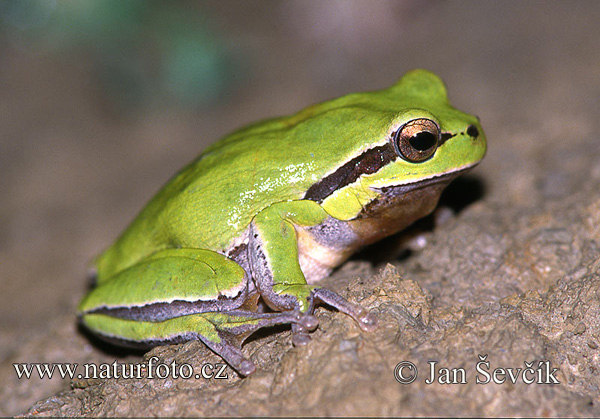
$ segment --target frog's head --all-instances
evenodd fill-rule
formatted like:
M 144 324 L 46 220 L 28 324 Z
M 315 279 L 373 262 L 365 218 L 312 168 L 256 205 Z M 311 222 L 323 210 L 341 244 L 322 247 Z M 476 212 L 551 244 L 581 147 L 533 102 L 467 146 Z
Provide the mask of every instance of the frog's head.
M 388 126 L 386 136 L 395 155 L 390 157 L 391 161 L 373 174 L 369 179 L 370 186 L 381 188 L 409 184 L 447 175 L 473 167 L 481 161 L 486 151 L 486 142 L 484 134 L 477 117 L 456 110 L 449 104 L 446 89 L 441 79 L 434 74 L 424 70 L 416 70 L 407 74 L 396 84 L 382 94 L 386 95 L 391 107 L 395 96 L 401 99 L 402 105 Z
M 486 139 L 477 117 L 456 110 L 449 104 L 446 89 L 439 77 L 425 70 L 416 70 L 408 73 L 389 89 L 373 92 L 356 94 L 345 97 L 345 108 L 353 108 L 357 129 L 362 132 L 362 138 L 354 134 L 343 139 L 353 144 L 353 154 L 333 172 L 309 189 L 305 197 L 319 201 L 330 214 L 341 219 L 354 219 L 375 203 L 396 206 L 405 201 L 427 200 L 426 208 L 416 209 L 412 212 L 431 211 L 437 202 L 443 188 L 450 180 L 479 163 L 484 156 L 486 149 Z M 417 189 L 425 192 L 413 193 Z

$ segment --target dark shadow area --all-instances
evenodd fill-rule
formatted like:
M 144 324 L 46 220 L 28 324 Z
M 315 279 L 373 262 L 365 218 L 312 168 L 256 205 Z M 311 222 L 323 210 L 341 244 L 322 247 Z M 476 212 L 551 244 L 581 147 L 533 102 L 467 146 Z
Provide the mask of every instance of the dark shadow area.
M 482 180 L 476 177 L 466 176 L 462 176 L 452 182 L 444 191 L 441 196 L 438 206 L 445 206 L 451 208 L 454 212 L 456 214 L 460 213 L 463 209 L 475 202 L 481 200 L 485 195 L 486 191 L 485 186 Z
M 244 346 L 248 343 L 257 340 L 270 336 L 278 334 L 287 331 L 291 330 L 291 324 L 282 324 L 266 327 L 261 328 L 251 334 L 251 335 L 247 337 L 242 346 Z

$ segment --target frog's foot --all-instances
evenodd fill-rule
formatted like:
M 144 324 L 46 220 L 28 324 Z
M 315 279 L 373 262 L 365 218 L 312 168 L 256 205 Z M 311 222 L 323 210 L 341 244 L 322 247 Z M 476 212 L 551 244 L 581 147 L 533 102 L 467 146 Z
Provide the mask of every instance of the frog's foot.
M 260 328 L 284 324 L 292 324 L 292 329 L 296 328 L 307 334 L 318 326 L 318 320 L 313 315 L 301 312 L 297 310 L 284 312 L 268 313 L 260 313 L 248 311 L 234 310 L 226 314 L 222 313 L 204 313 L 203 317 L 210 322 L 217 333 L 218 337 L 199 336 L 203 343 L 220 356 L 234 369 L 243 376 L 247 376 L 255 371 L 256 367 L 252 361 L 244 357 L 241 351 L 241 345 L 246 338 Z
M 348 315 L 354 319 L 362 330 L 367 331 L 373 331 L 377 326 L 376 317 L 362 307 L 348 301 L 337 293 L 324 288 L 316 288 L 311 295 L 312 298 L 311 307 L 319 301 L 335 308 L 341 312 Z
M 244 357 L 241 351 L 241 344 L 236 336 L 224 331 L 219 331 L 218 333 L 220 340 L 218 343 L 212 340 L 201 338 L 204 344 L 220 356 L 235 370 L 242 376 L 247 376 L 253 373 L 256 369 L 255 364 L 250 360 Z
M 354 319 L 362 330 L 367 331 L 373 331 L 377 325 L 376 318 L 364 308 L 348 301 L 337 293 L 324 288 L 314 288 L 308 298 L 309 305 L 306 313 L 302 313 L 299 321 L 292 324 L 293 340 L 294 346 L 303 346 L 310 342 L 311 339 L 309 333 L 318 327 L 318 319 L 312 315 L 316 304 L 323 303 L 333 307 L 339 311 L 348 315 Z

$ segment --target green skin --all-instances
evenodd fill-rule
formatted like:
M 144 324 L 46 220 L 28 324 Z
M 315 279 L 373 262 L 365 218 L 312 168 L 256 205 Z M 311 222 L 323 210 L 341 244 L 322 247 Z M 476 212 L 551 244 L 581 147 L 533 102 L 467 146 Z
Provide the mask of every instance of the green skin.
M 264 121 L 233 133 L 205 150 L 199 157 L 174 177 L 148 204 L 118 240 L 95 260 L 94 287 L 79 304 L 79 316 L 84 326 L 105 339 L 125 345 L 152 346 L 200 339 L 243 376 L 254 372 L 254 364 L 243 356 L 240 347 L 245 338 L 261 327 L 291 323 L 294 345 L 306 344 L 319 321 L 312 315 L 315 305 L 323 302 L 354 318 L 363 330 L 375 328 L 375 320 L 366 310 L 315 284 L 359 248 L 399 231 L 433 210 L 444 187 L 457 175 L 476 165 L 485 155 L 486 140 L 477 118 L 450 107 L 442 80 L 430 72 L 415 69 L 386 90 L 352 94 L 304 109 L 292 116 Z

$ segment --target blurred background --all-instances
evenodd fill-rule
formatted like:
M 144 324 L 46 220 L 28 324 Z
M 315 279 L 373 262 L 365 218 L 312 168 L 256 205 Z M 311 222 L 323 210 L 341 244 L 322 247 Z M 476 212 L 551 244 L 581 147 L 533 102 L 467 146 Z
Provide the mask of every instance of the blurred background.
M 526 200 L 526 186 L 503 180 L 503 162 L 519 158 L 532 147 L 543 151 L 546 136 L 588 135 L 597 129 L 597 119 L 582 116 L 599 109 L 600 59 L 596 46 L 600 8 L 598 2 L 445 1 L 441 0 L 371 1 L 338 0 L 322 1 L 236 1 L 77 0 L 5 0 L 0 3 L 0 280 L 0 357 L 6 357 L 24 341 L 44 330 L 53 318 L 73 310 L 86 289 L 85 274 L 88 261 L 111 243 L 161 185 L 209 144 L 237 128 L 263 118 L 291 113 L 307 105 L 351 92 L 388 87 L 407 70 L 423 67 L 438 73 L 447 83 L 452 104 L 481 118 L 490 146 L 488 157 L 477 173 L 484 179 L 490 199 Z M 540 109 L 552 109 L 557 118 L 548 119 Z

